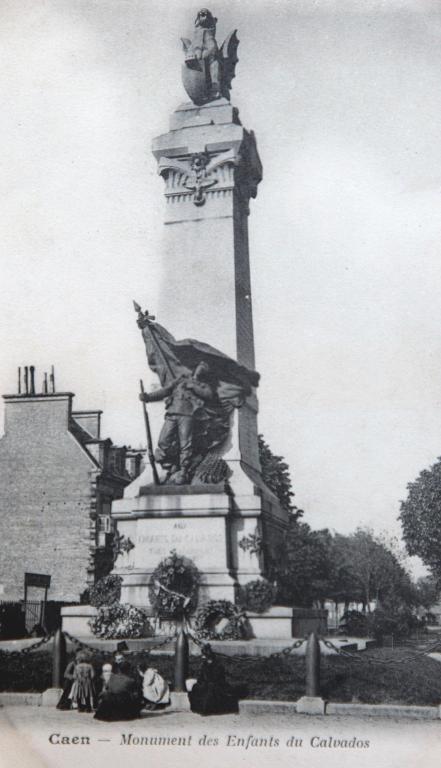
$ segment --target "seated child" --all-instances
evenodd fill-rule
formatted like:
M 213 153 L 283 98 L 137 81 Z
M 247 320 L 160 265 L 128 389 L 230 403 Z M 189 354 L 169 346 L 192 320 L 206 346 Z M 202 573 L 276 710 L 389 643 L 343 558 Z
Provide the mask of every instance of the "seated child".
M 138 667 L 138 671 L 142 679 L 142 693 L 145 703 L 145 708 L 152 710 L 164 708 L 170 704 L 170 694 L 168 684 L 155 668 L 148 667 L 144 661 Z

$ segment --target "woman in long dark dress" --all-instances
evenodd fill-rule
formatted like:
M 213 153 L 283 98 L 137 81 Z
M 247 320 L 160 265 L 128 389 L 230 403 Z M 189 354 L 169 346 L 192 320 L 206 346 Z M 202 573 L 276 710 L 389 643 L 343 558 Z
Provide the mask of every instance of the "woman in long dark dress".
M 57 704 L 57 708 L 61 710 L 71 710 L 71 700 L 69 697 L 72 687 L 74 678 L 75 660 L 71 660 L 67 665 L 64 672 L 64 680 L 63 691 L 61 696 Z
M 203 658 L 200 673 L 197 681 L 189 693 L 191 710 L 202 715 L 219 714 L 238 712 L 238 700 L 246 695 L 245 688 L 232 686 L 226 681 L 224 668 L 211 649 L 208 643 L 202 650 Z
M 121 663 L 119 672 L 110 672 L 103 684 L 103 687 L 99 697 L 98 706 L 94 717 L 99 720 L 112 721 L 133 719 L 138 717 L 143 705 L 143 701 L 139 684 L 128 673 L 130 669 L 129 665 Z

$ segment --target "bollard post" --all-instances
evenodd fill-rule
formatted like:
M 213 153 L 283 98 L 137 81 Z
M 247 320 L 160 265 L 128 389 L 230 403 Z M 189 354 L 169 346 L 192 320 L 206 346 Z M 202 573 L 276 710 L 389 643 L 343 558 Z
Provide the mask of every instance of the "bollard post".
M 174 690 L 181 693 L 186 691 L 185 682 L 188 676 L 189 656 L 189 646 L 187 636 L 184 630 L 182 621 L 177 634 L 175 646 L 174 684 Z
M 66 642 L 64 634 L 61 629 L 58 629 L 55 634 L 53 644 L 52 684 L 52 688 L 63 688 L 63 677 L 66 664 Z
M 315 632 L 312 632 L 309 636 L 307 642 L 305 655 L 306 671 L 306 697 L 320 697 L 320 646 L 319 641 Z

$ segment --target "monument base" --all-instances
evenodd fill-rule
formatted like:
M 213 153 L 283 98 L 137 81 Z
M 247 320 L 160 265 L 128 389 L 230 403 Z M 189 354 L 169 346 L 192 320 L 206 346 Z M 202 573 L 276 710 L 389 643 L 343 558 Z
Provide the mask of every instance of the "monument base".
M 271 551 L 271 541 L 275 547 L 283 535 L 284 520 L 278 507 L 278 515 L 272 514 L 269 506 L 274 507 L 274 497 L 268 492 L 269 499 L 265 499 L 263 491 L 248 481 L 247 494 L 236 494 L 230 484 L 174 486 L 142 484 L 138 481 L 135 495 L 131 496 L 130 489 L 123 499 L 114 502 L 111 515 L 117 522 L 118 534 L 124 545 L 116 561 L 113 573 L 122 577 L 121 602 L 151 609 L 149 586 L 152 574 L 159 564 L 174 551 L 192 561 L 201 574 L 199 605 L 211 600 L 228 600 L 234 603 L 238 586 L 263 577 L 265 573 L 264 551 L 258 544 L 265 538 L 265 554 Z
M 65 606 L 61 608 L 62 630 L 67 632 L 71 635 L 77 637 L 93 636 L 91 631 L 89 622 L 95 618 L 98 613 L 97 608 L 89 605 L 78 605 L 74 606 Z
M 63 688 L 52 687 L 47 689 L 42 693 L 41 702 L 41 706 L 56 707 L 57 704 L 63 692 Z

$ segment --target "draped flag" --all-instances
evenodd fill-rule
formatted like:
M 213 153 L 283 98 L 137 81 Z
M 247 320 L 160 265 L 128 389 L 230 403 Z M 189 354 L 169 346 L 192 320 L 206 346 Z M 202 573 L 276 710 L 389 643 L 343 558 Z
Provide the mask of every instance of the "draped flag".
M 219 399 L 238 399 L 238 403 L 233 403 L 236 407 L 240 406 L 245 398 L 252 393 L 252 388 L 258 386 L 260 375 L 255 371 L 249 369 L 208 344 L 192 339 L 176 340 L 164 327 L 150 319 L 147 313 L 139 313 L 138 322 L 142 330 L 149 367 L 157 374 L 162 386 L 166 386 L 174 378 L 186 373 L 191 373 L 201 361 L 206 362 L 210 369 L 210 378 L 216 382 Z
M 230 414 L 234 408 L 240 408 L 259 382 L 259 373 L 249 369 L 208 344 L 192 339 L 177 340 L 147 312 L 143 313 L 136 303 L 135 308 L 138 312 L 138 325 L 142 332 L 149 368 L 157 374 L 162 387 L 165 387 L 182 375 L 191 375 L 200 362 L 208 364 L 209 370 L 205 377 L 213 393 L 213 398 L 204 404 L 197 418 L 195 442 L 198 447 L 195 463 L 200 462 L 212 449 L 221 445 L 228 436 L 230 427 Z

